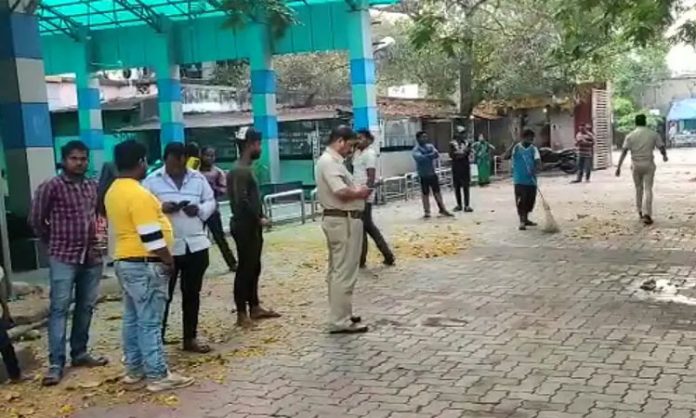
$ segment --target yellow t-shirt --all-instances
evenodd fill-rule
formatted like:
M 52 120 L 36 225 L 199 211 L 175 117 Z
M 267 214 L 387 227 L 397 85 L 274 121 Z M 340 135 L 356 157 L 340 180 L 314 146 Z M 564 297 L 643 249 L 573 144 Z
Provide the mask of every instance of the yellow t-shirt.
M 189 157 L 186 163 L 186 167 L 193 170 L 199 170 L 200 166 L 200 159 L 196 157 Z
M 161 210 L 161 204 L 157 198 L 134 179 L 119 178 L 113 182 L 105 196 L 105 206 L 109 223 L 114 232 L 115 244 L 114 260 L 127 258 L 152 256 L 151 251 L 167 247 L 171 248 L 173 241 L 173 234 L 171 225 L 168 219 Z

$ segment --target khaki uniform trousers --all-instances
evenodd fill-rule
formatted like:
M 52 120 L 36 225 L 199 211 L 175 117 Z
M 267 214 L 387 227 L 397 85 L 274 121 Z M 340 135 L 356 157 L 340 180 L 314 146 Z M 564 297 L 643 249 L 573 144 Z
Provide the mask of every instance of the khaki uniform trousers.
M 328 268 L 327 279 L 330 310 L 329 324 L 330 330 L 338 330 L 347 328 L 351 326 L 352 306 L 352 300 L 353 290 L 357 281 L 363 238 L 363 223 L 361 219 L 327 216 L 322 219 L 322 229 L 327 239 L 328 251 Z
M 638 212 L 642 213 L 643 215 L 652 216 L 653 190 L 653 186 L 656 167 L 654 161 L 646 161 L 644 162 L 633 162 L 633 176 L 636 192 L 636 205 Z

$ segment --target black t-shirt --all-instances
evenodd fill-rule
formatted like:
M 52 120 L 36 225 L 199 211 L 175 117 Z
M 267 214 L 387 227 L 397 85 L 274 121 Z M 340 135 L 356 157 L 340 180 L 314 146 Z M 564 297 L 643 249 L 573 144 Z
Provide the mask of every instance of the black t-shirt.
M 259 221 L 263 216 L 263 211 L 260 193 L 257 182 L 251 167 L 239 165 L 228 173 L 227 182 L 228 195 L 231 209 L 235 223 L 250 223 L 250 225 L 259 225 Z

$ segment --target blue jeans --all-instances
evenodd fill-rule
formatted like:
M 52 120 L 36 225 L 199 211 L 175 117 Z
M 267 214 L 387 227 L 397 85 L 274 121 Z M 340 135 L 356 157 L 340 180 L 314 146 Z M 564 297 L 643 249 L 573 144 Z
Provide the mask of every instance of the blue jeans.
M 49 362 L 51 367 L 62 370 L 66 361 L 66 336 L 67 320 L 71 303 L 73 299 L 73 288 L 75 305 L 73 312 L 71 336 L 70 335 L 71 358 L 75 360 L 87 355 L 87 347 L 90 327 L 94 309 L 99 295 L 99 283 L 102 277 L 102 263 L 94 266 L 84 265 L 68 264 L 51 257 L 50 262 L 50 310 L 48 331 L 49 347 Z
M 134 376 L 145 375 L 148 379 L 155 380 L 166 377 L 168 372 L 162 338 L 162 326 L 168 295 L 169 272 L 160 263 L 148 263 L 117 261 L 115 265 L 115 270 L 124 292 L 124 311 L 123 316 L 122 339 L 126 370 L 129 375 Z

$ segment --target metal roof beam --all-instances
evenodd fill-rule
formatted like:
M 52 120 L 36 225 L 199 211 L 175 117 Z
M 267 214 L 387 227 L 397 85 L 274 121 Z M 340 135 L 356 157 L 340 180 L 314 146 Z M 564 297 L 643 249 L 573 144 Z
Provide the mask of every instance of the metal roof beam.
M 48 6 L 41 1 L 38 6 L 41 11 L 49 13 L 55 18 L 51 18 L 42 14 L 44 13 L 39 14 L 39 18 L 41 21 L 46 23 L 75 40 L 79 42 L 86 40 L 88 31 L 86 27 L 73 19 L 52 7 Z M 61 23 L 56 23 L 55 20 L 57 20 Z
M 161 33 L 165 31 L 165 17 L 156 12 L 156 11 L 146 4 L 139 0 L 112 0 L 116 3 L 121 6 L 156 30 L 156 31 Z

